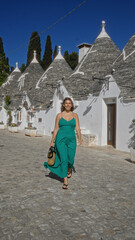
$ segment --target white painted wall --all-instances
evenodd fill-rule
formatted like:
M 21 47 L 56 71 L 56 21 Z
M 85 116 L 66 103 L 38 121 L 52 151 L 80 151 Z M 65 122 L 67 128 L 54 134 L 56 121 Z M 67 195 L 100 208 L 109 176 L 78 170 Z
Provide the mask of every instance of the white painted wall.
M 23 107 L 21 110 L 21 123 L 19 127 L 19 130 L 24 130 L 26 126 L 27 127 L 28 126 L 27 117 L 27 112 L 25 108 Z
M 3 122 L 6 127 L 7 123 L 8 117 L 7 112 L 4 108 L 3 106 L 0 112 L 0 122 Z
M 133 102 L 128 104 L 124 104 L 119 98 L 120 90 L 112 76 L 110 76 L 109 80 L 109 84 L 104 84 L 100 93 L 99 97 L 88 96 L 90 97 L 87 100 L 83 101 L 73 102 L 78 106 L 75 110 L 79 117 L 80 125 L 81 128 L 84 128 L 89 130 L 91 134 L 96 135 L 98 140 L 98 144 L 102 146 L 107 145 L 107 104 L 116 103 L 116 149 L 129 152 L 128 144 L 129 140 L 132 136 L 132 134 L 128 132 L 130 131 L 129 127 L 132 121 L 135 117 L 135 103 Z M 68 96 L 67 91 L 64 86 L 61 86 L 60 90 L 63 94 L 63 98 L 67 96 Z
M 128 147 L 129 141 L 133 134 L 134 133 L 130 133 L 130 129 L 131 130 L 129 127 L 133 119 L 135 119 L 135 102 L 130 103 L 126 104 L 122 102 L 124 101 L 120 101 L 120 99 L 118 100 L 117 111 L 117 129 L 116 144 L 116 148 L 123 151 L 130 151 L 130 149 Z

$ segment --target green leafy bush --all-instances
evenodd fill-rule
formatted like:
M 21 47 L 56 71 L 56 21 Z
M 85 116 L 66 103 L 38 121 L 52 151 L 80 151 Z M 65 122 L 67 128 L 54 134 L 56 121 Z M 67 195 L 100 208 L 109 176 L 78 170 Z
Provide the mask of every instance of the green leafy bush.
M 12 127 L 16 127 L 19 126 L 15 123 L 11 123 L 10 126 Z
M 8 120 L 8 125 L 11 125 L 12 121 L 11 110 L 7 110 L 9 111 L 7 112 L 9 117 Z
M 10 96 L 7 95 L 5 98 L 5 102 L 6 106 L 9 106 L 10 102 L 11 104 Z

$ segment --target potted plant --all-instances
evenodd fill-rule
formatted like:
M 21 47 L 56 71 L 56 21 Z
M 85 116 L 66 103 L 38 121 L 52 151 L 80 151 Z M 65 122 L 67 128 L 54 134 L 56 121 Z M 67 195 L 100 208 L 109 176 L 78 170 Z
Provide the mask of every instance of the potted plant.
M 18 131 L 18 125 L 15 123 L 11 123 L 8 127 L 8 129 L 10 132 L 17 133 Z
M 3 121 L 0 121 L 0 129 L 4 129 L 5 128 L 4 125 Z
M 29 125 L 29 126 L 25 128 L 25 135 L 28 136 L 34 137 L 37 136 L 37 130 L 34 126 L 33 128 L 32 125 Z
M 133 119 L 131 124 L 130 127 L 131 131 L 129 132 L 134 134 L 133 135 L 130 140 L 129 144 L 131 157 L 131 162 L 134 162 L 135 164 L 135 119 Z

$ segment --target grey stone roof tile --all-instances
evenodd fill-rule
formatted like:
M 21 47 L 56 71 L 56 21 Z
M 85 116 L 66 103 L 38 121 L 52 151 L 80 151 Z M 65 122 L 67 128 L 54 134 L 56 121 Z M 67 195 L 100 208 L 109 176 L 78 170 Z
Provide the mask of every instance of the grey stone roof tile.
M 40 107 L 43 109 L 47 109 L 50 105 L 55 91 L 59 83 L 62 79 L 67 79 L 68 77 L 72 72 L 72 70 L 63 57 L 57 59 L 57 56 L 48 68 L 41 77 L 37 83 L 36 88 L 34 91 L 34 96 L 32 102 L 35 107 Z
M 95 78 L 103 79 L 106 75 L 110 74 L 112 70 L 112 65 L 115 59 L 119 56 L 120 52 L 118 48 L 110 38 L 111 37 L 102 37 L 96 39 L 92 46 L 86 54 L 85 56 L 77 67 L 67 80 L 65 83 L 65 85 L 67 89 L 70 93 L 76 100 L 87 99 L 88 95 L 90 94 L 94 95 L 98 95 L 102 87 L 103 81 L 96 80 Z
M 14 107 L 16 100 L 15 96 L 18 91 L 19 93 L 18 86 L 18 80 L 21 75 L 21 72 L 17 71 L 14 70 L 8 77 L 5 83 L 1 86 L 0 91 L 0 101 L 2 102 L 3 97 L 8 96 L 6 95 L 10 96 L 11 100 L 10 108 L 11 106 L 12 108 L 12 104 Z
M 114 74 L 113 75 L 115 79 L 116 82 L 120 88 L 121 92 L 119 96 L 124 98 L 122 99 L 126 102 L 135 100 L 135 33 L 130 39 L 124 48 L 122 52 L 119 56 L 114 63 L 113 67 L 115 70 Z

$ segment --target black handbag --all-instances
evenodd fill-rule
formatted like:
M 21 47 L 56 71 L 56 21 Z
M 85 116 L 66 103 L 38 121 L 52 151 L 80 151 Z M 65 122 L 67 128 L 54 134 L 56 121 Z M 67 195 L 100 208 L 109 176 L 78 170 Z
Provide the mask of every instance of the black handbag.
M 48 155 L 48 165 L 53 166 L 55 162 L 55 149 L 52 145 L 49 149 L 48 153 L 47 157 Z

